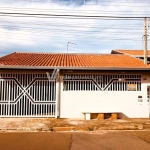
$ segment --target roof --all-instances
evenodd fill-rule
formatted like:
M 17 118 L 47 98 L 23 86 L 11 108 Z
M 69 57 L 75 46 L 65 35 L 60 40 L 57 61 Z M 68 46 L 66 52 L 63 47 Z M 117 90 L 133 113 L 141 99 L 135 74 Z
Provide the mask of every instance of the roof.
M 112 50 L 111 54 L 122 54 L 131 55 L 137 57 L 143 57 L 144 53 L 144 50 Z M 150 56 L 150 50 L 148 50 L 148 56 Z
M 144 65 L 143 60 L 142 60 L 125 55 L 119 54 L 79 54 L 75 53 L 73 54 L 69 53 L 65 54 L 63 53 L 59 54 L 49 53 L 19 53 L 15 52 L 15 53 L 10 54 L 0 58 L 0 68 L 23 68 L 21 69 L 31 68 L 35 69 L 37 68 L 42 69 L 47 68 L 56 68 L 54 67 L 61 68 L 73 68 L 84 69 L 84 68 L 88 69 L 92 68 L 103 69 L 114 68 L 112 69 L 128 68 L 132 69 L 134 68 L 138 69 L 139 68 L 150 68 L 150 66 L 148 65 Z

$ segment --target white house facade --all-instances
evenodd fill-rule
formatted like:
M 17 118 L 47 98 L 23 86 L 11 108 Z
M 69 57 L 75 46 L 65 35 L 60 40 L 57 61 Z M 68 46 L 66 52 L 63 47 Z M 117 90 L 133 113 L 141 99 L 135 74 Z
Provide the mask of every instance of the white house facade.
M 93 118 L 99 114 L 109 114 L 114 113 L 118 115 L 118 118 L 126 117 L 133 118 L 148 118 L 150 110 L 149 104 L 150 92 L 150 64 L 144 65 L 143 60 L 129 55 L 119 54 L 115 50 L 115 53 L 105 55 L 95 54 L 60 54 L 24 53 L 13 53 L 0 58 L 0 117 L 39 117 L 72 118 L 78 118 L 82 119 L 90 114 L 90 118 Z

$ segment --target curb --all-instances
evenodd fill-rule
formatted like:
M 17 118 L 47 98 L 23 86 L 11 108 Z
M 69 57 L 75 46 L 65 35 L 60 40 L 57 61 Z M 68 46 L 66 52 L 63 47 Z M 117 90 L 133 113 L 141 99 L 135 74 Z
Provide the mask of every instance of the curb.
M 74 128 L 76 127 L 54 127 L 50 129 L 46 128 L 42 128 L 44 129 L 40 128 L 33 129 L 27 128 L 18 128 L 14 129 L 16 128 L 4 129 L 0 129 L 0 133 L 7 132 L 93 132 L 108 131 L 150 131 L 150 130 L 146 129 L 145 130 L 143 129 L 144 130 L 136 129 L 131 128 L 133 129 L 106 129 L 90 130 L 85 130 L 79 129 L 81 130 Z

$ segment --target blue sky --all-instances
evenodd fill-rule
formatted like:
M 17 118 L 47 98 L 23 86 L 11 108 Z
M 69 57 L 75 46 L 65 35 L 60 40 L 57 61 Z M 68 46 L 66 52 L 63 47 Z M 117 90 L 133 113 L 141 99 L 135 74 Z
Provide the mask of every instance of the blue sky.
M 2 56 L 15 51 L 24 52 L 52 52 L 56 53 L 67 52 L 67 43 L 70 42 L 75 43 L 78 45 L 70 44 L 68 45 L 68 49 L 69 53 L 110 53 L 114 49 L 143 49 L 143 43 L 142 39 L 143 35 L 143 19 L 134 20 L 99 19 L 83 19 L 61 18 L 41 18 L 0 16 L 0 55 Z M 83 0 L 0 0 L 0 12 L 13 12 L 36 13 L 40 13 L 64 15 L 72 14 L 73 15 L 114 16 L 137 16 L 141 17 L 150 16 L 149 1 L 147 0 L 143 1 L 137 0 L 100 0 L 86 0 L 86 6 Z

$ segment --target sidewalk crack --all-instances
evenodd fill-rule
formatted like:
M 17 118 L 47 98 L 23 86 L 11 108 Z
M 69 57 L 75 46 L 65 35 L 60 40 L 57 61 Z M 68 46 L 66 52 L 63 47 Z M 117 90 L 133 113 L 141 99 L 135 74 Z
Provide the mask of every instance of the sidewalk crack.
M 71 150 L 73 141 L 73 136 L 71 132 L 70 142 L 69 146 L 69 150 Z

